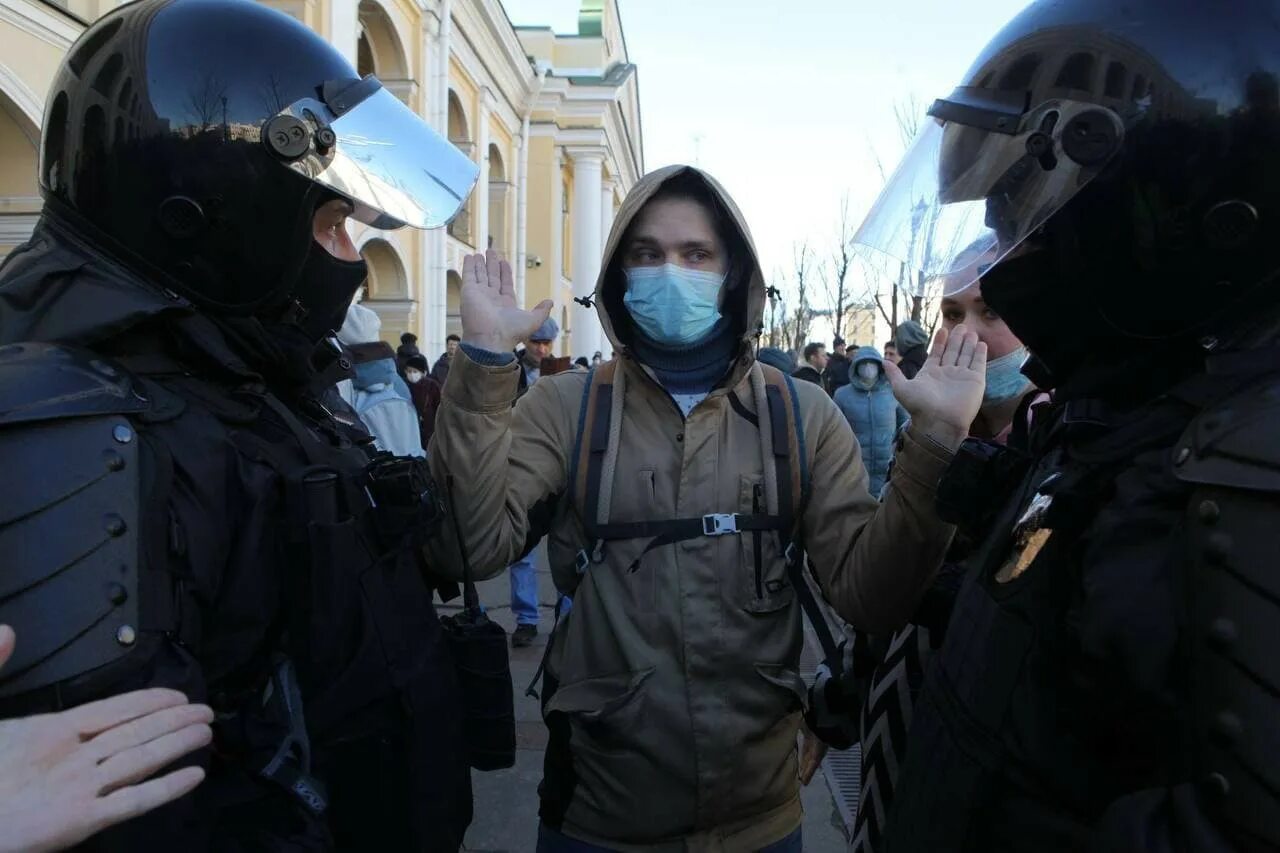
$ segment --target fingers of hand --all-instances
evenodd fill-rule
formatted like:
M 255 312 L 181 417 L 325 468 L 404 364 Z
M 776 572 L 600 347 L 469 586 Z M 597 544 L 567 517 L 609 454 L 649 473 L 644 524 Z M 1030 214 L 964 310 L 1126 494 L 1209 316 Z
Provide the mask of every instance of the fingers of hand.
M 145 743 L 119 752 L 99 763 L 97 777 L 100 794 L 105 794 L 143 779 L 185 755 L 209 744 L 212 737 L 211 728 L 203 723 L 189 725 Z
M 892 387 L 896 389 L 904 382 L 908 381 L 897 365 L 890 361 L 886 360 L 883 363 L 883 368 L 888 379 Z
M 100 762 L 119 752 L 148 742 L 194 725 L 209 725 L 213 719 L 213 711 L 206 705 L 180 705 L 155 712 L 103 732 L 91 740 L 85 747 L 92 759 Z
M 463 285 L 465 285 L 477 283 L 476 274 L 476 256 L 471 255 L 467 255 L 463 257 L 462 272 L 461 274 Z
M 973 357 L 979 342 L 976 334 L 972 332 L 966 332 L 962 338 L 957 360 L 958 366 L 968 368 L 972 367 Z
M 152 688 L 132 692 L 86 704 L 69 710 L 63 718 L 78 734 L 85 737 L 94 735 L 126 722 L 163 709 L 188 703 L 186 696 L 178 691 L 162 688 Z
M 497 289 L 501 287 L 501 261 L 497 252 L 492 249 L 488 249 L 484 256 L 484 260 L 487 276 L 487 285 L 492 288 Z
M 185 767 L 164 776 L 141 784 L 121 788 L 95 801 L 94 807 L 97 829 L 130 819 L 183 796 L 195 788 L 205 778 L 204 770 L 198 767 Z
M 501 293 L 504 295 L 514 295 L 515 291 L 512 267 L 508 261 L 502 260 L 499 265 L 501 284 Z
M 942 367 L 950 367 L 958 364 L 965 339 L 969 334 L 967 328 L 961 323 L 950 330 L 945 341 L 945 347 L 942 352 L 941 363 Z
M 986 342 L 978 341 L 974 349 L 973 357 L 970 365 L 972 370 L 985 374 L 986 365 L 988 357 L 988 350 Z
M 944 326 L 939 328 L 935 334 L 933 344 L 930 351 L 929 360 L 940 364 L 944 364 L 944 353 L 952 333 Z

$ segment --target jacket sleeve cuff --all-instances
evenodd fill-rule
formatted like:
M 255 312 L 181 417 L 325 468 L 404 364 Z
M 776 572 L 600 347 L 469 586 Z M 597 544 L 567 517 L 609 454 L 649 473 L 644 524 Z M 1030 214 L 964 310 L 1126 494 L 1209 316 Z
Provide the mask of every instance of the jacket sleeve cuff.
M 475 361 L 472 354 L 493 356 L 502 355 L 462 344 L 455 356 L 442 392 L 442 399 L 465 411 L 481 414 L 492 414 L 511 410 L 517 395 L 520 369 L 513 355 L 508 353 L 506 363 L 490 364 Z
M 460 348 L 465 351 L 471 360 L 478 365 L 488 367 L 508 364 L 515 360 L 515 354 L 508 352 L 495 352 L 463 342 L 460 342 Z
M 936 490 L 938 483 L 954 458 L 955 454 L 928 436 L 920 433 L 913 423 L 901 433 L 899 448 L 894 461 L 894 476 L 905 476 L 932 491 Z

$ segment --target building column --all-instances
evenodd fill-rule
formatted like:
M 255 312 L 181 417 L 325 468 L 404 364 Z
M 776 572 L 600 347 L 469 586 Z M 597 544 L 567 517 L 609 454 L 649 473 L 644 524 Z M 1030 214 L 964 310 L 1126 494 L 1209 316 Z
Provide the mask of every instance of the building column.
M 600 269 L 602 252 L 601 213 L 603 166 L 604 153 L 602 149 L 568 149 L 574 165 L 574 180 L 572 209 L 573 295 L 578 298 L 593 294 Z M 598 346 L 601 328 L 595 306 L 589 309 L 574 302 L 573 312 L 574 333 L 572 358 L 582 355 L 590 356 Z
M 553 149 L 553 159 L 549 167 L 551 174 L 552 208 L 551 219 L 551 242 L 544 264 L 549 265 L 550 297 L 554 302 L 559 299 L 564 266 L 563 249 L 563 215 L 564 201 L 563 149 L 556 145 Z M 577 315 L 575 306 L 570 303 L 570 332 L 572 336 L 565 344 L 566 335 L 562 331 L 561 340 L 564 351 L 558 354 L 565 355 L 576 346 Z M 525 304 L 526 308 L 532 306 Z
M 607 244 L 614 220 L 614 197 L 616 182 L 611 178 L 605 178 L 602 183 L 601 210 L 601 263 L 603 263 L 603 255 L 604 249 Z M 606 359 L 613 348 L 613 344 L 606 336 L 601 325 L 599 331 L 597 344 L 593 349 L 600 351 Z M 592 353 L 587 353 L 589 359 Z
M 435 319 L 437 313 L 443 313 L 440 303 L 443 298 L 443 282 L 437 280 L 435 258 L 437 250 L 435 232 L 421 230 L 416 236 L 418 248 L 415 270 L 411 276 L 411 298 L 416 299 L 416 310 L 410 317 L 410 331 L 418 335 L 420 348 L 430 359 L 436 345 L 435 336 L 436 332 Z M 416 75 L 420 83 L 418 87 L 418 112 L 434 127 L 435 93 L 435 49 L 439 26 L 438 20 L 430 15 L 424 15 L 420 30 L 422 49 Z
M 330 0 L 328 28 L 331 44 L 346 58 L 353 68 L 357 65 L 357 46 L 361 27 L 358 10 L 359 0 Z
M 480 92 L 477 117 L 476 138 L 476 151 L 479 174 L 474 192 L 476 228 L 475 247 L 477 251 L 483 253 L 488 248 L 490 195 L 489 191 L 490 177 L 489 143 L 490 137 L 490 116 L 494 101 L 491 91 L 485 86 Z
M 424 299 L 419 315 L 419 347 L 432 360 L 444 351 L 447 321 L 447 231 L 445 226 L 426 232 L 427 277 L 423 284 Z M 447 138 L 448 106 L 448 60 L 451 48 L 451 0 L 440 0 L 438 7 L 438 18 L 427 17 L 427 48 L 429 73 L 426 99 L 429 124 L 443 137 Z

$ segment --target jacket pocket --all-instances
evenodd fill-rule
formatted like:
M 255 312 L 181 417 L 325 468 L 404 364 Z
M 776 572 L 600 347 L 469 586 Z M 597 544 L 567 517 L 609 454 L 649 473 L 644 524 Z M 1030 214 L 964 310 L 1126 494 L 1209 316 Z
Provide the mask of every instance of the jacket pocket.
M 648 668 L 579 680 L 567 685 L 560 685 L 546 704 L 544 715 L 561 712 L 569 718 L 571 729 L 571 741 L 575 750 L 581 748 L 598 753 L 620 753 L 628 750 L 628 745 L 635 742 L 637 729 L 643 717 L 643 687 L 655 669 Z
M 734 800 L 757 814 L 777 807 L 795 797 L 798 790 L 797 755 L 797 737 L 806 689 L 797 671 L 785 664 L 754 663 L 755 679 L 749 676 L 743 687 L 750 692 L 743 704 L 753 711 L 742 723 L 737 738 L 730 776 L 734 781 Z
M 748 612 L 763 614 L 783 610 L 792 604 L 794 596 L 778 531 L 752 531 L 739 534 L 741 559 L 737 571 L 739 580 L 736 586 L 741 606 Z M 740 481 L 739 513 L 761 515 L 768 511 L 762 476 L 741 476 Z
M 779 700 L 786 703 L 785 707 L 792 711 L 802 710 L 808 693 L 807 688 L 802 678 L 797 671 L 788 667 L 784 664 L 756 663 L 755 668 L 760 677 L 771 684 L 779 690 Z

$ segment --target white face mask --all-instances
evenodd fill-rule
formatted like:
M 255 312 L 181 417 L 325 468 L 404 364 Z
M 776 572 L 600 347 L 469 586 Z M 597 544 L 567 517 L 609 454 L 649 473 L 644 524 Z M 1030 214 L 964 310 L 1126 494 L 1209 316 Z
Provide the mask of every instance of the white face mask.
M 416 369 L 407 369 L 405 372 L 405 379 L 411 384 L 415 384 L 423 378 L 424 374 Z
M 871 384 L 879 378 L 880 370 L 879 366 L 873 362 L 868 361 L 859 364 L 856 369 L 857 374 L 862 381 L 867 384 Z

